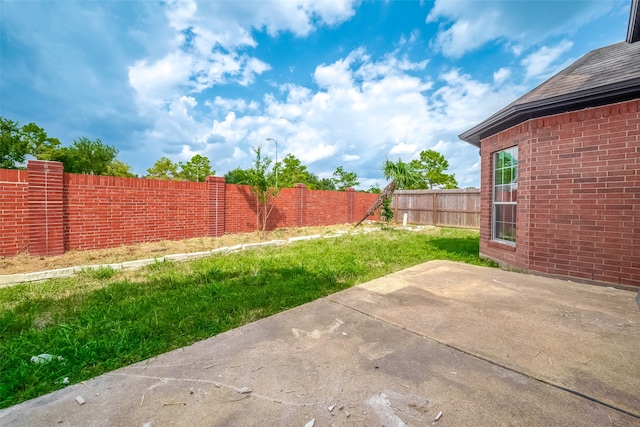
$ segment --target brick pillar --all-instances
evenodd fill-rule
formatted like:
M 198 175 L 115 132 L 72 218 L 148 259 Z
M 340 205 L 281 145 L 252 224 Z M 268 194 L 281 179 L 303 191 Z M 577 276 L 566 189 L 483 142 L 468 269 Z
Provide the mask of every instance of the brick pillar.
M 294 184 L 295 192 L 296 190 L 295 200 L 297 211 L 296 219 L 298 227 L 303 227 L 306 225 L 307 197 L 307 189 L 305 184 L 301 184 L 297 183 L 299 184 Z
M 226 185 L 224 177 L 209 176 L 206 180 L 208 188 L 208 236 L 217 237 L 224 235 L 225 231 L 225 215 L 226 193 Z
M 351 223 L 355 222 L 354 215 L 355 189 L 351 188 L 346 188 L 345 192 L 347 196 L 347 223 Z
M 28 190 L 29 204 L 28 222 L 29 226 L 29 252 L 33 255 L 60 255 L 64 253 L 63 210 L 63 164 L 59 162 L 29 160 L 27 167 L 29 174 Z

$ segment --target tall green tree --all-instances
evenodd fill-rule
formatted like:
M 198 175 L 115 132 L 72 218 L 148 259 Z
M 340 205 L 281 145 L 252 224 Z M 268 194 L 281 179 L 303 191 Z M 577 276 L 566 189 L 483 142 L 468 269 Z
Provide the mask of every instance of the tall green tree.
M 33 155 L 37 160 L 52 160 L 57 150 L 59 150 L 61 143 L 57 138 L 53 138 L 48 136 L 44 129 L 38 126 L 34 123 L 30 123 L 22 127 L 22 134 L 28 145 L 29 154 Z
M 163 156 L 158 160 L 155 163 L 152 167 L 147 169 L 147 174 L 144 178 L 166 180 L 178 179 L 178 165 L 174 163 L 168 158 Z
M 115 159 L 109 164 L 107 168 L 106 175 L 110 176 L 121 177 L 136 177 L 138 176 L 131 171 L 131 166 L 119 160 Z
M 61 161 L 64 165 L 64 171 L 68 173 L 102 175 L 106 175 L 111 164 L 116 158 L 118 151 L 115 147 L 102 143 L 100 139 L 93 141 L 85 137 L 80 137 L 75 140 L 71 146 L 58 149 L 53 154 L 51 160 Z
M 308 171 L 307 166 L 302 164 L 302 162 L 292 154 L 287 154 L 280 164 L 277 165 L 279 174 L 278 181 L 278 187 L 283 188 L 292 188 L 296 183 L 305 184 L 312 189 L 316 188 L 318 179 L 312 173 Z
M 239 167 L 229 171 L 224 175 L 226 183 L 231 184 L 249 185 L 251 178 L 251 174 L 249 170 L 241 169 Z
M 410 189 L 428 188 L 429 189 L 440 188 L 451 189 L 458 188 L 458 184 L 454 174 L 448 174 L 445 172 L 449 169 L 449 164 L 445 157 L 440 153 L 434 150 L 428 149 L 420 152 L 420 158 L 411 162 L 412 167 L 421 173 L 421 181 Z
M 336 190 L 336 186 L 334 181 L 330 178 L 323 178 L 318 180 L 318 183 L 315 189 L 322 190 Z
M 191 160 L 185 163 L 179 162 L 178 167 L 180 168 L 177 174 L 178 177 L 189 181 L 200 182 L 204 182 L 207 176 L 215 175 L 215 172 L 211 168 L 210 162 L 207 157 L 196 154 L 191 159 Z
M 28 142 L 23 136 L 19 123 L 0 116 L 0 168 L 11 169 L 17 168 L 24 162 L 29 151 L 29 146 Z
M 347 188 L 353 188 L 359 185 L 358 177 L 355 172 L 351 172 L 344 170 L 343 166 L 339 166 L 333 173 L 333 179 L 338 190 L 343 191 Z

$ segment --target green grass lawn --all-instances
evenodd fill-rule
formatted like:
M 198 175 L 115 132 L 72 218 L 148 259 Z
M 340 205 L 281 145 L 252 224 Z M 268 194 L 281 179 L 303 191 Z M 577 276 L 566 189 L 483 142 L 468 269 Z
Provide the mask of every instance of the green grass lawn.
M 64 387 L 62 381 L 66 376 L 72 384 L 189 344 L 378 277 L 430 260 L 443 259 L 482 265 L 496 265 L 478 257 L 479 239 L 476 230 L 436 229 L 430 232 L 413 232 L 393 230 L 328 239 L 321 239 L 218 256 L 187 263 L 159 263 L 134 272 L 118 272 L 104 268 L 67 279 L 52 280 L 0 289 L 0 409 Z M 30 362 L 31 357 L 42 353 L 61 356 L 64 360 L 40 364 Z

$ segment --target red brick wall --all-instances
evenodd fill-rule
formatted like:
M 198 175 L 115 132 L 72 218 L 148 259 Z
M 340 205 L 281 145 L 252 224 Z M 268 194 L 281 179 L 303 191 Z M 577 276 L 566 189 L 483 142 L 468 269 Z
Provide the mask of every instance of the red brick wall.
M 206 182 L 200 183 L 68 174 L 63 174 L 61 162 L 29 161 L 28 171 L 0 170 L 0 223 L 1 227 L 0 256 L 11 256 L 26 250 L 33 254 L 44 255 L 60 254 L 65 251 L 105 248 L 150 241 L 181 239 L 256 231 L 255 200 L 248 186 L 225 184 L 223 177 L 208 177 Z M 304 185 L 297 184 L 295 188 L 282 189 L 274 201 L 274 207 L 268 219 L 267 229 L 355 222 L 375 200 L 376 195 L 366 193 L 307 190 Z
M 0 169 L 0 257 L 6 254 L 13 255 L 27 250 L 29 241 L 29 224 L 27 216 L 29 211 L 29 192 L 28 183 L 29 175 L 27 170 L 8 170 Z
M 78 249 L 93 249 L 118 246 L 140 242 L 164 240 L 178 240 L 208 235 L 208 183 L 201 183 L 85 175 L 64 174 L 64 214 L 65 250 Z
M 59 255 L 64 253 L 64 222 L 63 199 L 64 195 L 63 182 L 63 165 L 57 162 L 37 161 L 29 161 L 28 165 L 29 175 L 29 211 L 27 215 L 29 226 L 29 252 L 40 255 Z
M 591 280 L 598 282 L 640 286 L 640 100 L 626 102 L 531 120 L 482 141 L 482 180 L 481 255 L 518 267 L 547 274 Z M 516 248 L 491 241 L 491 188 L 492 152 L 518 144 L 519 164 Z

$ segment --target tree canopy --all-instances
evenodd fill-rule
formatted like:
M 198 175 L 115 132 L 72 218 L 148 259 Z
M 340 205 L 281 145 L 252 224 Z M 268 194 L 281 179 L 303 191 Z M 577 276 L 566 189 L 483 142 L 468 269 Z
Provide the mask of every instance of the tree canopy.
M 343 191 L 348 188 L 354 188 L 360 184 L 357 174 L 355 172 L 351 172 L 344 170 L 343 166 L 339 166 L 333 173 L 333 179 L 336 187 L 339 191 Z
M 185 163 L 180 162 L 178 165 L 179 169 L 178 174 L 178 178 L 190 181 L 199 182 L 204 182 L 207 176 L 215 175 L 215 171 L 211 169 L 210 161 L 207 157 L 196 154 L 191 159 L 191 160 Z
M 399 158 L 395 163 L 387 159 L 383 164 L 382 170 L 386 179 L 395 182 L 395 188 L 400 189 L 408 189 L 419 185 L 421 177 L 419 172 L 413 167 L 413 162 L 409 163 L 404 162 Z
M 21 167 L 29 155 L 41 160 L 50 160 L 60 145 L 59 139 L 49 137 L 43 129 L 33 123 L 22 126 L 17 122 L 0 116 L 0 127 L 1 131 L 0 142 L 0 167 L 5 168 L 12 169 Z
M 115 147 L 102 143 L 99 138 L 93 141 L 85 137 L 81 137 L 74 140 L 72 145 L 65 147 L 61 147 L 61 143 L 57 138 L 49 137 L 44 129 L 33 123 L 22 126 L 15 121 L 0 117 L 0 123 L 2 132 L 0 142 L 0 168 L 22 168 L 29 155 L 39 160 L 48 160 L 59 161 L 63 163 L 65 172 L 70 173 L 135 177 L 130 166 L 116 159 L 118 151 Z
M 249 185 L 251 179 L 250 172 L 251 171 L 239 168 L 234 168 L 236 169 L 231 170 L 224 175 L 226 183 L 232 184 Z
M 189 161 L 185 162 L 174 163 L 168 158 L 164 156 L 157 160 L 153 166 L 147 170 L 146 178 L 165 180 L 184 180 L 198 182 L 204 182 L 207 177 L 215 174 L 215 170 L 211 169 L 210 161 L 207 157 L 196 154 Z
M 419 172 L 421 176 L 421 181 L 412 186 L 407 189 L 419 189 L 423 188 L 432 189 L 436 188 L 453 189 L 458 188 L 458 184 L 454 174 L 449 174 L 445 173 L 449 167 L 449 163 L 442 154 L 434 150 L 428 149 L 420 152 L 420 159 L 411 161 L 412 168 Z
M 24 162 L 28 153 L 28 143 L 22 136 L 21 130 L 18 122 L 16 122 L 0 117 L 0 128 L 1 132 L 0 137 L 0 168 L 10 169 L 17 168 L 19 164 Z
M 50 160 L 61 161 L 64 165 L 64 171 L 68 173 L 102 175 L 106 175 L 110 165 L 116 158 L 118 151 L 115 147 L 102 143 L 100 139 L 93 141 L 85 137 L 81 137 L 74 140 L 73 145 L 55 150 Z
M 155 162 L 153 166 L 147 169 L 147 173 L 146 178 L 154 179 L 169 180 L 176 179 L 178 174 L 177 169 L 178 165 L 174 163 L 168 158 L 163 156 Z

